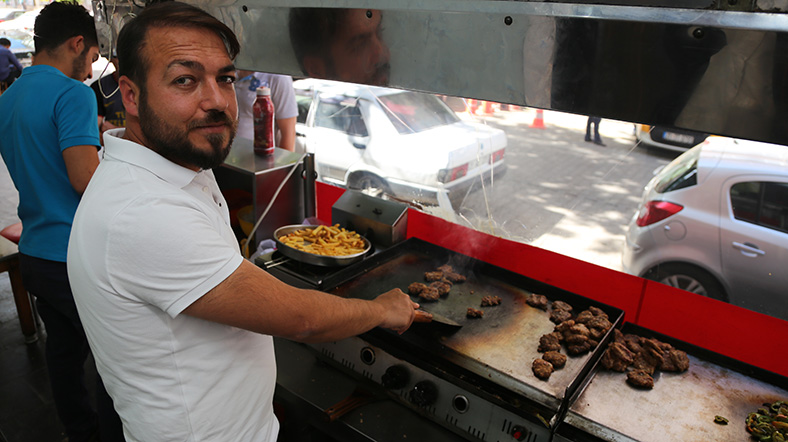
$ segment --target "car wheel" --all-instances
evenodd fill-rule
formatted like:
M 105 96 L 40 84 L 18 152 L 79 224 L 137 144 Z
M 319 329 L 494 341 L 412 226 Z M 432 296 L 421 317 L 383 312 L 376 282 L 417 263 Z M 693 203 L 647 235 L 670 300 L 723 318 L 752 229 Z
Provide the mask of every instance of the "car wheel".
M 350 189 L 358 190 L 365 194 L 376 197 L 383 198 L 390 193 L 387 183 L 380 177 L 370 174 L 363 174 L 352 180 L 349 186 Z
M 706 271 L 692 265 L 676 264 L 665 264 L 652 269 L 645 277 L 652 280 L 674 287 L 704 296 L 723 301 L 728 302 L 727 296 L 722 286 L 715 277 Z

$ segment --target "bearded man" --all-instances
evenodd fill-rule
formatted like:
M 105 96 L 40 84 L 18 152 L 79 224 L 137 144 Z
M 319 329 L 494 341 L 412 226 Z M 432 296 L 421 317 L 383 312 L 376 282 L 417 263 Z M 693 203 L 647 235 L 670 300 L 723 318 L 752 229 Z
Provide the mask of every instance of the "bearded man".
M 226 204 L 210 169 L 223 163 L 235 135 L 238 112 L 233 84 L 236 69 L 232 61 L 239 50 L 239 42 L 228 27 L 197 7 L 177 2 L 151 4 L 122 28 L 118 38 L 119 86 L 126 113 L 126 128 L 107 131 L 104 136 L 105 154 L 78 208 L 68 254 L 68 267 L 78 308 L 101 375 L 121 417 L 128 441 L 276 441 L 279 426 L 272 405 L 276 374 L 272 335 L 307 342 L 331 341 L 353 336 L 379 326 L 403 332 L 410 326 L 418 306 L 397 288 L 370 301 L 342 298 L 320 292 L 289 287 L 242 257 L 231 226 Z

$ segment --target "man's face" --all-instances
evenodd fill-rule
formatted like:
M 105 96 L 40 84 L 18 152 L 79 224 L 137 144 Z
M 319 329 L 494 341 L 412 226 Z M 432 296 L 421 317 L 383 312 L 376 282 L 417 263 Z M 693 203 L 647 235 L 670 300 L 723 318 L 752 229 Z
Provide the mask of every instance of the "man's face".
M 336 33 L 329 47 L 332 68 L 334 72 L 330 72 L 329 77 L 343 81 L 375 85 L 388 85 L 390 51 L 381 38 L 381 13 L 377 10 L 353 9 L 348 10 L 342 21 L 338 24 Z
M 69 77 L 81 82 L 93 77 L 92 76 L 92 63 L 98 60 L 99 54 L 99 50 L 98 46 L 85 47 L 85 49 L 72 61 L 72 68 Z
M 237 127 L 238 111 L 234 88 L 235 70 L 222 40 L 212 31 L 187 28 L 153 28 L 148 33 L 143 56 L 148 59 L 146 84 L 139 96 L 138 108 L 140 127 L 147 146 L 177 164 L 194 169 L 209 169 L 219 166 L 228 155 Z

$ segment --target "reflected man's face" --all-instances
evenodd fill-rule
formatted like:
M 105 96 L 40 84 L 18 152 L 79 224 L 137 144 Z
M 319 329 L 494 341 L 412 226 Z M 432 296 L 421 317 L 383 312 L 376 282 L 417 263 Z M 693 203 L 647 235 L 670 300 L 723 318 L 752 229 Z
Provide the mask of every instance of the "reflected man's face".
M 341 23 L 338 24 L 337 31 L 329 47 L 331 69 L 327 72 L 329 78 L 349 82 L 376 85 L 384 85 L 388 83 L 390 67 L 389 65 L 390 53 L 388 48 L 381 38 L 381 14 L 380 10 L 353 9 L 347 11 Z

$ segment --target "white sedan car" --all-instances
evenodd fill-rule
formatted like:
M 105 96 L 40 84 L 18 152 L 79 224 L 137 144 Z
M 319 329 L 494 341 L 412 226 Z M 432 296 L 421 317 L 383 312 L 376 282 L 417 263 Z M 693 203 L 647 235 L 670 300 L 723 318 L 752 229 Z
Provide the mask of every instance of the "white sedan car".
M 388 195 L 400 199 L 427 204 L 438 204 L 447 197 L 456 204 L 481 179 L 504 172 L 504 154 L 508 139 L 503 131 L 480 124 L 464 122 L 441 100 L 433 95 L 409 91 L 310 79 L 294 81 L 299 110 L 297 122 L 297 150 L 314 153 L 319 180 L 345 187 L 361 190 L 373 195 Z
M 681 155 L 660 171 L 646 186 L 640 208 L 630 223 L 623 254 L 623 266 L 627 272 L 788 320 L 788 178 L 788 147 L 720 137 L 711 137 L 704 142 Z

